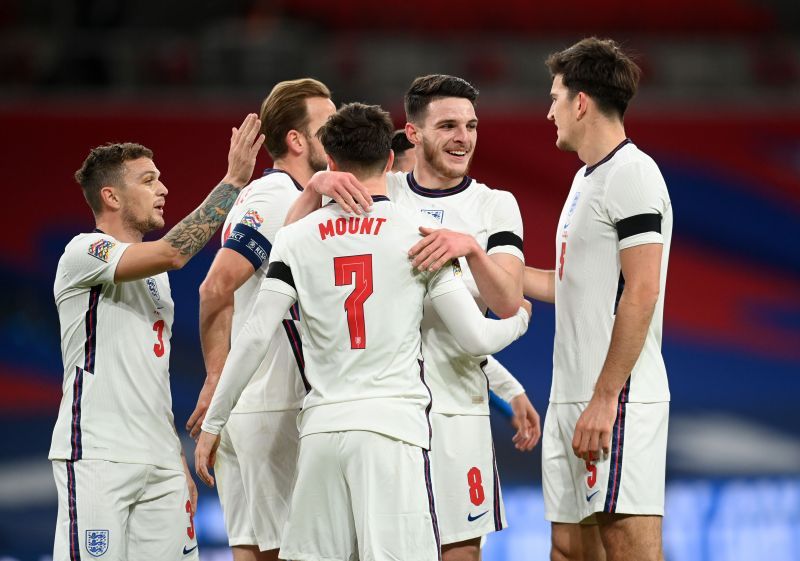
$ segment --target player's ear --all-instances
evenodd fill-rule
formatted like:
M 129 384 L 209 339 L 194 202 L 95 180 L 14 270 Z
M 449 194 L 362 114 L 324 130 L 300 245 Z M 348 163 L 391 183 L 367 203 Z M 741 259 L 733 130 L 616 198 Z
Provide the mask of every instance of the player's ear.
M 104 208 L 108 208 L 112 210 L 119 210 L 121 207 L 121 201 L 120 194 L 117 187 L 108 185 L 100 188 L 100 199 Z
M 389 156 L 385 167 L 383 171 L 384 174 L 390 172 L 392 169 L 395 157 L 394 151 L 390 149 Z
M 416 125 L 410 122 L 406 122 L 405 129 L 406 135 L 408 139 L 412 144 L 417 145 L 421 143 L 421 136 L 418 129 Z
M 298 155 L 302 153 L 304 149 L 304 140 L 303 135 L 296 130 L 292 129 L 293 130 L 288 131 L 285 138 L 285 142 L 288 150 L 292 155 Z
M 338 165 L 336 163 L 331 157 L 331 156 L 326 153 L 326 157 L 328 165 L 328 170 L 331 171 L 339 171 Z
M 575 101 L 577 104 L 577 112 L 576 119 L 581 120 L 585 115 L 588 108 L 589 98 L 585 93 L 581 91 L 575 97 Z

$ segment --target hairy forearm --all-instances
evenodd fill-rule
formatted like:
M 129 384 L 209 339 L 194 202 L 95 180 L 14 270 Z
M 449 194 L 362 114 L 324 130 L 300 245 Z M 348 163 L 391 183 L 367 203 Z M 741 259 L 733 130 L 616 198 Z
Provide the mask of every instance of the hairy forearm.
M 523 291 L 525 296 L 543 302 L 554 304 L 555 298 L 555 271 L 549 270 L 538 269 L 526 266 L 523 277 Z
M 222 181 L 208 196 L 199 207 L 170 230 L 163 238 L 169 245 L 177 251 L 179 261 L 185 263 L 204 246 L 222 223 L 233 205 L 242 186 L 237 187 L 231 183 Z
M 627 286 L 619 302 L 607 356 L 595 387 L 595 395 L 616 400 L 621 390 L 632 371 L 642 351 L 654 310 L 658 295 L 629 289 Z
M 309 187 L 304 190 L 291 206 L 285 218 L 284 225 L 290 224 L 299 220 L 318 209 L 321 205 L 322 197 L 313 189 Z
M 515 274 L 497 263 L 479 247 L 466 257 L 470 269 L 484 303 L 500 318 L 507 318 L 513 316 L 519 308 L 522 297 L 521 263 L 519 263 L 519 274 Z

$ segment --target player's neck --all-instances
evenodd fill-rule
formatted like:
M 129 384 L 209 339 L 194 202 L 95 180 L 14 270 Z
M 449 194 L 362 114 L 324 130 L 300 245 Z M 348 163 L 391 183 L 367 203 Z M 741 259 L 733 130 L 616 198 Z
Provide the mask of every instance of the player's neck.
M 379 174 L 381 175 L 367 178 L 358 178 L 362 185 L 370 192 L 368 193 L 372 196 L 380 195 L 387 196 L 387 189 L 386 174 Z
M 115 216 L 102 215 L 96 219 L 96 229 L 99 230 L 121 242 L 130 243 L 137 243 L 143 241 L 143 233 L 140 231 L 127 225 L 120 219 Z
M 287 156 L 288 157 L 276 159 L 273 164 L 273 168 L 281 170 L 287 173 L 304 188 L 315 172 L 308 164 L 305 158 L 294 158 Z
M 445 176 L 438 172 L 431 166 L 423 162 L 418 159 L 413 171 L 414 178 L 418 184 L 427 189 L 434 190 L 440 190 L 449 189 L 458 185 L 464 180 L 463 175 L 455 178 Z
M 588 166 L 595 165 L 609 154 L 627 138 L 622 121 L 610 121 L 602 118 L 598 122 L 588 125 L 580 146 L 577 151 L 579 159 Z

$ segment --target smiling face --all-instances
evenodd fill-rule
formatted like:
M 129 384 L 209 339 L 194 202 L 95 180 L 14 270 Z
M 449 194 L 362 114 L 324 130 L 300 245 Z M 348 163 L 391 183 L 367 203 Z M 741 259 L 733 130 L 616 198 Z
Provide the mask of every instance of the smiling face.
M 577 116 L 577 106 L 578 102 L 577 95 L 572 95 L 569 89 L 563 84 L 562 75 L 558 74 L 554 77 L 550 94 L 552 102 L 547 116 L 548 120 L 553 121 L 557 129 L 557 137 L 556 144 L 558 148 L 564 151 L 577 151 L 579 134 Z
M 117 190 L 121 204 L 120 208 L 123 222 L 128 228 L 144 233 L 165 227 L 164 214 L 165 199 L 168 192 L 166 188 L 159 178 L 160 174 L 152 159 L 143 157 L 135 160 L 129 160 L 124 163 L 124 172 L 122 176 L 124 187 Z
M 446 97 L 433 100 L 428 106 L 422 123 L 412 124 L 412 141 L 421 146 L 423 158 L 418 160 L 417 166 L 426 169 L 430 174 L 446 179 L 459 180 L 467 175 L 477 141 L 477 126 L 478 122 L 472 102 L 464 98 Z

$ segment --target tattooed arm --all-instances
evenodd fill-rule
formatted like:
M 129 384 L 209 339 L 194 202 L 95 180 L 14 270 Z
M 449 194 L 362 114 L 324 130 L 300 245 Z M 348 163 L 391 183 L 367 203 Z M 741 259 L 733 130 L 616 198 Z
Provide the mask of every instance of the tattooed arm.
M 264 140 L 264 136 L 258 134 L 261 124 L 255 114 L 249 114 L 239 129 L 233 128 L 228 159 L 228 173 L 212 191 L 200 206 L 182 220 L 161 239 L 153 242 L 133 243 L 122 255 L 115 271 L 115 283 L 140 279 L 170 270 L 182 268 L 208 241 L 222 223 L 241 190 L 249 181 L 252 174 L 258 152 Z

